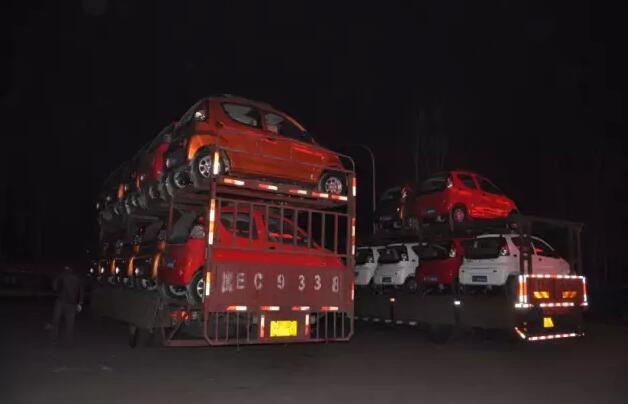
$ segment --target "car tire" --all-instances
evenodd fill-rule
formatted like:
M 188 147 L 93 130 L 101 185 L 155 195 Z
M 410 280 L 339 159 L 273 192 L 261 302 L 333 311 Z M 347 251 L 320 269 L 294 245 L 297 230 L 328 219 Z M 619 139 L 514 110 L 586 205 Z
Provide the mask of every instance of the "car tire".
M 164 283 L 161 283 L 160 291 L 163 296 L 168 299 L 175 300 L 181 300 L 185 299 L 186 295 L 186 290 L 185 286 L 172 285 Z
M 157 183 L 153 183 L 148 186 L 148 187 L 146 191 L 146 197 L 150 200 L 156 200 L 160 199 L 161 195 L 161 193 L 159 189 L 159 185 Z
M 418 285 L 416 280 L 415 277 L 408 277 L 404 282 L 404 290 L 409 293 L 416 293 L 418 288 Z
M 337 195 L 347 195 L 347 183 L 345 175 L 337 172 L 326 172 L 319 178 L 318 188 L 319 192 Z
M 159 282 L 150 278 L 140 278 L 137 283 L 142 290 L 148 291 L 152 291 L 156 290 L 159 286 Z
M 185 168 L 181 168 L 183 169 L 176 170 L 172 173 L 171 177 L 171 182 L 173 186 L 177 189 L 182 189 L 187 187 L 190 183 L 190 175 L 186 172 Z
M 190 172 L 190 179 L 195 189 L 200 189 L 213 175 L 213 161 L 214 151 L 210 149 L 205 149 L 198 152 L 197 153 L 192 161 Z M 227 173 L 229 166 L 226 156 L 221 152 L 219 155 L 219 162 L 218 175 L 223 175 Z
M 468 216 L 466 207 L 462 205 L 457 205 L 452 208 L 451 213 L 451 220 L 454 225 L 462 225 L 468 222 Z
M 203 271 L 199 270 L 195 272 L 186 288 L 188 301 L 191 305 L 196 306 L 201 305 L 203 301 L 204 290 L 205 286 L 204 282 Z

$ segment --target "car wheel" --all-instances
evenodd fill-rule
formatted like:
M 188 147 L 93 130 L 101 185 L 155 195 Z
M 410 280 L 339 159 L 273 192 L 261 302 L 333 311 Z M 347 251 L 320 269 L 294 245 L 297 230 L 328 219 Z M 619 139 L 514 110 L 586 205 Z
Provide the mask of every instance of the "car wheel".
M 138 282 L 138 283 L 142 290 L 151 291 L 155 290 L 158 288 L 159 284 L 157 281 L 150 278 L 140 278 Z
M 203 274 L 203 270 L 199 270 L 193 275 L 191 280 L 187 287 L 187 296 L 188 300 L 191 305 L 198 305 L 202 304 L 203 299 L 205 290 L 205 286 Z
M 462 205 L 458 205 L 453 208 L 451 212 L 451 220 L 452 220 L 454 224 L 463 224 L 468 221 L 467 212 L 466 208 Z
M 160 197 L 160 193 L 158 189 L 158 185 L 156 184 L 151 184 L 148 188 L 147 192 L 149 199 L 154 200 L 159 199 Z
M 173 299 L 178 300 L 184 299 L 186 296 L 186 286 L 173 285 L 162 283 L 160 290 L 164 296 L 169 299 Z
M 341 195 L 346 194 L 347 187 L 346 186 L 346 179 L 344 175 L 339 173 L 333 172 L 326 172 L 320 177 L 318 188 L 320 192 L 337 195 Z
M 188 173 L 183 169 L 181 169 L 174 172 L 171 177 L 172 180 L 172 184 L 178 189 L 183 189 L 189 184 L 190 180 Z
M 405 280 L 404 284 L 404 288 L 407 292 L 412 293 L 416 293 L 417 291 L 418 286 L 415 277 L 409 277 Z
M 207 180 L 213 176 L 213 164 L 214 152 L 210 150 L 203 150 L 198 152 L 192 162 L 190 175 L 191 177 L 191 181 L 196 189 L 200 188 Z M 219 153 L 218 166 L 217 171 L 219 176 L 225 174 L 228 170 L 227 160 L 223 153 Z

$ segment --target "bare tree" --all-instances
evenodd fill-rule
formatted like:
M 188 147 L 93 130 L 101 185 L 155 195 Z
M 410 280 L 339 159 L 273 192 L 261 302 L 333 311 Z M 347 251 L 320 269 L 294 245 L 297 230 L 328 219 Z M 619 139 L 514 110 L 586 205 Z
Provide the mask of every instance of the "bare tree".
M 438 107 L 433 109 L 421 107 L 412 113 L 410 120 L 410 132 L 413 137 L 413 149 L 412 154 L 415 180 L 417 183 L 422 179 L 434 172 L 444 168 L 449 148 L 449 141 L 448 137 L 443 129 L 443 117 L 442 108 Z

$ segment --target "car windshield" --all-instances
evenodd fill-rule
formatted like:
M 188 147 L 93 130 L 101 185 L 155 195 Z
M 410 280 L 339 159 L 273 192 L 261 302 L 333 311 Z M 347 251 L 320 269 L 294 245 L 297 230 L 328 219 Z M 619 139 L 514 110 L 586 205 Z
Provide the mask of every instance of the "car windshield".
M 448 177 L 446 173 L 441 175 L 437 175 L 426 180 L 422 183 L 420 187 L 419 192 L 423 194 L 442 191 L 447 188 L 447 181 Z
M 362 265 L 367 263 L 368 262 L 373 262 L 373 254 L 371 249 L 369 248 L 359 248 L 356 252 L 356 265 Z
M 406 246 L 400 245 L 402 246 L 390 246 L 379 250 L 380 255 L 378 262 L 381 263 L 396 263 L 401 261 L 403 253 L 407 256 L 407 250 Z
M 445 259 L 449 258 L 449 251 L 451 246 L 451 242 L 447 241 L 441 241 L 443 242 L 426 243 L 419 246 L 417 252 L 419 256 L 422 261 L 427 260 L 438 260 Z
M 478 238 L 464 242 L 463 244 L 465 251 L 465 258 L 472 259 L 485 259 L 498 258 L 500 247 L 505 240 L 501 237 L 484 237 L 482 238 Z

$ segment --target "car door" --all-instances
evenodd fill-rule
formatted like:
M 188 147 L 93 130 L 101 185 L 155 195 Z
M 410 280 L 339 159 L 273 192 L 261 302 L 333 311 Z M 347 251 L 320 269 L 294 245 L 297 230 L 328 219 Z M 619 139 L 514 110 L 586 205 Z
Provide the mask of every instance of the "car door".
M 477 209 L 482 207 L 481 193 L 478 188 L 477 183 L 473 175 L 462 173 L 458 173 L 457 176 L 459 185 L 456 190 L 459 201 L 466 206 L 471 217 L 477 217 L 482 215 Z
M 293 178 L 294 174 L 294 168 L 292 162 L 292 145 L 293 141 L 289 138 L 281 134 L 281 128 L 284 124 L 285 118 L 275 113 L 269 112 L 263 112 L 263 120 L 264 124 L 263 133 L 258 144 L 258 152 L 261 158 L 263 158 L 269 174 L 274 177 L 285 178 Z
M 219 141 L 227 147 L 227 154 L 230 161 L 231 169 L 238 172 L 256 174 L 269 174 L 269 169 L 264 158 L 260 154 L 259 145 L 265 134 L 262 121 L 261 112 L 254 106 L 229 102 L 223 102 L 221 106 L 226 118 L 217 122 L 220 128 L 218 132 L 219 136 Z
M 510 205 L 506 202 L 500 189 L 495 186 L 491 181 L 483 177 L 477 176 L 478 184 L 480 189 L 482 205 L 482 210 L 484 217 L 488 218 L 503 217 L 507 216 L 509 213 Z

